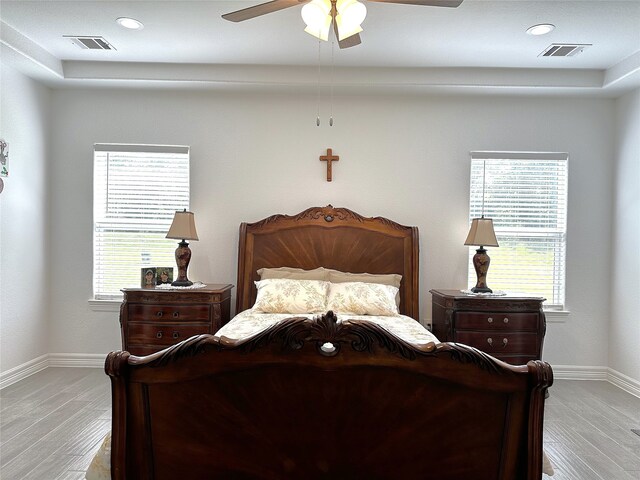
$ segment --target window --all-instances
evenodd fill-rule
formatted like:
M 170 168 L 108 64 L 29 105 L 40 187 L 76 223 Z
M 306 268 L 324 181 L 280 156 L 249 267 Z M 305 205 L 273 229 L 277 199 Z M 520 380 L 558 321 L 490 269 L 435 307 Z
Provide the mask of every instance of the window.
M 535 294 L 546 297 L 545 308 L 564 309 L 565 293 L 565 268 L 568 159 L 565 153 L 495 152 L 471 152 L 470 219 L 479 217 L 483 214 L 492 219 L 499 245 L 488 249 L 491 260 L 488 276 L 488 284 L 492 289 Z M 469 286 L 475 286 L 477 278 L 471 260 L 476 251 L 470 247 Z
M 94 148 L 94 229 L 93 252 L 93 291 L 95 299 L 118 299 L 122 297 L 120 289 L 128 287 L 140 287 L 141 267 L 174 266 L 177 242 L 165 238 L 176 210 L 189 209 L 189 147 L 182 146 L 132 145 L 96 144 Z

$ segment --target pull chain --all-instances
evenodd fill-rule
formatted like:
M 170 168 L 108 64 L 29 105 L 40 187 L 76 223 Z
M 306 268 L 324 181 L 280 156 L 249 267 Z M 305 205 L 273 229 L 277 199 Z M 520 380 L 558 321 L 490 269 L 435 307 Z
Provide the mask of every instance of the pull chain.
M 320 72 L 321 50 L 321 41 L 318 37 L 318 61 L 317 84 L 317 113 L 316 124 L 319 128 L 320 124 Z
M 329 125 L 333 127 L 333 103 L 334 81 L 334 50 L 335 40 L 332 39 L 331 48 L 331 63 L 330 86 L 330 114 Z

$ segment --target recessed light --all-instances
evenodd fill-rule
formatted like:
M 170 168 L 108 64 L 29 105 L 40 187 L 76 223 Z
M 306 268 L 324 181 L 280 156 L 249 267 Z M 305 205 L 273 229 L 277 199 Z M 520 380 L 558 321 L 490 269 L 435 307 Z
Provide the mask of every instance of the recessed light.
M 123 27 L 129 29 L 136 30 L 140 30 L 144 28 L 144 25 L 140 22 L 139 21 L 132 18 L 126 17 L 120 17 L 116 19 L 116 22 Z
M 555 25 L 551 24 L 540 24 L 529 27 L 526 31 L 527 34 L 533 35 L 537 36 L 546 34 L 550 32 L 555 29 Z

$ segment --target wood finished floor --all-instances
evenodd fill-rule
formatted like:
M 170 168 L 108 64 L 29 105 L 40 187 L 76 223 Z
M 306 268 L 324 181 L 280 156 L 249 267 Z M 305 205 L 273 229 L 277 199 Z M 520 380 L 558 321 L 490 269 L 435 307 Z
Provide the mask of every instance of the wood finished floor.
M 76 368 L 48 368 L 0 391 L 0 480 L 48 480 L 61 479 L 70 480 L 83 479 L 87 468 L 103 437 L 110 428 L 110 385 L 107 377 L 101 369 Z M 545 419 L 545 448 L 555 468 L 554 480 L 640 480 L 640 437 L 630 430 L 640 428 L 640 400 L 606 382 L 556 380 L 547 401 Z

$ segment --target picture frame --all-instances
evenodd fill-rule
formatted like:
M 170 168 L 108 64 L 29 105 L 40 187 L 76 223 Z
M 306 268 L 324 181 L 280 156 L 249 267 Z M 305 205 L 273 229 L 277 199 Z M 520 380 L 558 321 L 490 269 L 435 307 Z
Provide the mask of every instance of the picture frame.
M 156 285 L 168 284 L 172 283 L 174 278 L 173 275 L 173 267 L 156 267 Z
M 7 177 L 9 174 L 8 167 L 8 163 L 9 151 L 8 144 L 5 140 L 0 138 L 0 177 Z
M 141 288 L 147 288 L 151 289 L 155 288 L 156 284 L 156 267 L 141 267 Z

